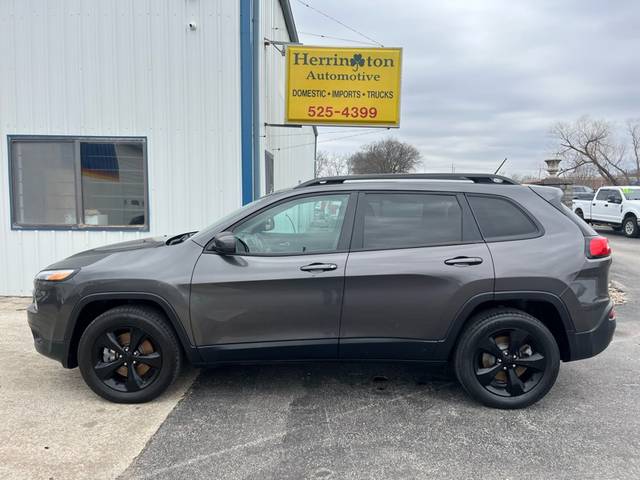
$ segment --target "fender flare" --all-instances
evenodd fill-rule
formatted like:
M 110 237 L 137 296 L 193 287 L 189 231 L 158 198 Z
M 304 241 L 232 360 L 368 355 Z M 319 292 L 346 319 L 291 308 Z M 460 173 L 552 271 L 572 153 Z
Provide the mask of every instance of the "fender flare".
M 632 215 L 636 217 L 636 219 L 640 219 L 640 211 L 637 210 L 633 208 L 630 208 L 628 209 L 622 213 L 622 217 L 623 221 L 627 216 Z
M 479 294 L 471 298 L 462 306 L 448 330 L 445 337 L 441 343 L 439 351 L 439 357 L 448 358 L 451 352 L 455 346 L 465 324 L 474 310 L 484 303 L 493 302 L 520 300 L 524 300 L 546 302 L 552 304 L 556 309 L 560 316 L 564 330 L 568 337 L 576 330 L 566 305 L 560 297 L 552 293 L 540 291 L 502 291 L 500 292 L 490 292 Z
M 165 314 L 177 335 L 178 339 L 184 350 L 185 354 L 191 363 L 196 364 L 201 363 L 202 360 L 197 348 L 192 344 L 184 325 L 180 320 L 179 317 L 169 302 L 161 296 L 147 292 L 107 292 L 90 294 L 81 298 L 75 305 L 72 311 L 66 326 L 64 341 L 65 347 L 64 366 L 68 367 L 72 340 L 81 311 L 89 304 L 95 301 L 112 300 L 143 300 L 157 305 Z

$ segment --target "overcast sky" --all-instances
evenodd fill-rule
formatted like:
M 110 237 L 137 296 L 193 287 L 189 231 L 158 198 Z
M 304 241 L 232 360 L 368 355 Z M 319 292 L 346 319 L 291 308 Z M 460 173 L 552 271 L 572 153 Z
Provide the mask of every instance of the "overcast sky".
M 573 0 L 479 1 L 393 0 L 303 0 L 387 46 L 403 48 L 403 71 L 401 128 L 334 141 L 327 140 L 360 132 L 351 128 L 320 128 L 319 149 L 348 154 L 363 144 L 391 134 L 420 148 L 426 171 L 451 171 L 452 163 L 457 171 L 493 171 L 504 157 L 510 159 L 502 172 L 537 175 L 542 161 L 555 151 L 548 129 L 556 122 L 574 120 L 585 114 L 623 124 L 627 119 L 640 117 L 640 1 Z M 297 27 L 302 42 L 306 44 L 354 45 L 347 42 L 321 39 L 301 32 L 307 32 L 366 41 L 352 32 L 295 1 L 291 0 Z

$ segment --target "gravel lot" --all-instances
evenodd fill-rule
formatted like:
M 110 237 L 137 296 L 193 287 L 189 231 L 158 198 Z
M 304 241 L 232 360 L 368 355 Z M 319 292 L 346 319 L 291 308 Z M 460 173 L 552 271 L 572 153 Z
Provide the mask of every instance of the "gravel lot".
M 456 382 L 443 374 L 427 374 L 418 365 L 366 364 L 331 364 L 273 367 L 232 367 L 204 370 L 190 386 L 196 372 L 188 372 L 173 390 L 156 402 L 139 406 L 114 405 L 97 398 L 83 383 L 77 370 L 63 370 L 58 364 L 35 353 L 26 323 L 26 299 L 0 299 L 0 319 L 4 334 L 0 343 L 0 361 L 9 367 L 0 379 L 0 478 L 130 478 L 301 479 L 488 478 L 499 479 L 540 478 L 568 479 L 613 478 L 640 478 L 640 258 L 640 239 L 629 239 L 609 233 L 614 250 L 612 277 L 627 301 L 618 307 L 618 329 L 612 345 L 597 358 L 562 365 L 557 384 L 543 401 L 523 411 L 494 411 L 469 402 Z
M 39 479 L 114 478 L 127 467 L 180 399 L 194 378 L 194 372 L 187 373 L 178 384 L 156 402 L 143 405 L 118 405 L 102 400 L 86 387 L 78 369 L 64 370 L 59 363 L 35 353 L 25 311 L 30 299 L 0 297 L 0 324 L 2 328 L 0 339 L 0 364 L 7 366 L 0 377 L 0 479 Z

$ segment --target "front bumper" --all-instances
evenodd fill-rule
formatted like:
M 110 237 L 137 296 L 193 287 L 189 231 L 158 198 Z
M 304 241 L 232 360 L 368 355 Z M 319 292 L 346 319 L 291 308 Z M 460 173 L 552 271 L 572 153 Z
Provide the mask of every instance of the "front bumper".
M 53 319 L 40 313 L 33 302 L 27 309 L 28 323 L 34 339 L 34 346 L 37 352 L 48 357 L 58 361 L 66 367 L 66 345 L 63 341 L 59 341 L 54 339 L 55 332 Z
M 613 305 L 609 307 L 594 329 L 584 332 L 571 332 L 568 336 L 570 347 L 571 356 L 570 361 L 583 359 L 592 357 L 600 353 L 607 348 L 613 337 L 616 326 L 616 322 L 615 315 L 610 315 L 613 311 Z

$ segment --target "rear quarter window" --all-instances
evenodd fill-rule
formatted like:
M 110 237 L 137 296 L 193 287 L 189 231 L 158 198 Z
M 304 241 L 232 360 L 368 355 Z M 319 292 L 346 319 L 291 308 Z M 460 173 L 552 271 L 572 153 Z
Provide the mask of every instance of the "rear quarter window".
M 534 221 L 518 206 L 506 199 L 492 196 L 483 196 L 469 195 L 468 199 L 483 236 L 488 241 L 525 239 L 540 236 L 540 230 Z

